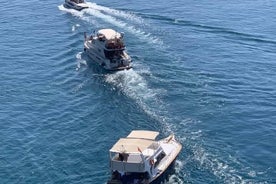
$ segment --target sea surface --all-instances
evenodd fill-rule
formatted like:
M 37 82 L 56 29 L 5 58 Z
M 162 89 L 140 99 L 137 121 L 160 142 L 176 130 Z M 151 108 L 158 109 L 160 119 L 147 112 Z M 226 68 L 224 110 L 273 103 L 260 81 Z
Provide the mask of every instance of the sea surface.
M 63 8 L 63 0 L 34 0 L 30 1 L 15 0 L 1 1 L 0 12 L 0 176 L 0 184 L 51 184 L 56 183 L 77 184 L 104 184 L 110 176 L 109 165 L 109 150 L 119 137 L 125 137 L 132 129 L 160 131 L 160 138 L 173 133 L 184 147 L 176 162 L 173 173 L 163 183 L 169 184 L 244 183 L 276 183 L 276 12 L 276 2 L 268 0 L 236 0 L 232 1 L 206 0 L 197 1 L 191 0 L 158 0 L 152 1 L 140 0 L 132 1 L 104 0 L 88 1 L 90 8 L 80 12 Z M 133 69 L 127 71 L 113 72 L 104 71 L 83 53 L 83 32 L 91 33 L 99 28 L 111 28 L 124 33 L 127 51 L 133 60 Z

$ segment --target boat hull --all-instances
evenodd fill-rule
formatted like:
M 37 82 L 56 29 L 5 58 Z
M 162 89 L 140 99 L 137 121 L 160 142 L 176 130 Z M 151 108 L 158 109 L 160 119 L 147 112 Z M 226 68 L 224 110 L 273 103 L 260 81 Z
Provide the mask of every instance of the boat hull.
M 176 158 L 169 166 L 166 171 L 165 171 L 154 180 L 149 183 L 152 184 L 160 184 L 162 182 L 169 180 L 169 176 L 170 176 L 174 173 L 175 169 L 174 170 L 175 164 L 175 162 Z

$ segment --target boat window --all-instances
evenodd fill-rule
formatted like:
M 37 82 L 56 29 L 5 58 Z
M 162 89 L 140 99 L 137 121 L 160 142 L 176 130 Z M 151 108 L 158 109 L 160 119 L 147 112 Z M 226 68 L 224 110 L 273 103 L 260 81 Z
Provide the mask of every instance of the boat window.
M 155 167 L 156 166 L 160 163 L 160 162 L 166 155 L 163 151 L 156 157 Z
M 105 57 L 109 59 L 112 59 L 114 57 L 115 51 L 110 51 L 104 50 Z
M 108 43 L 106 47 L 109 49 L 115 49 L 115 43 L 111 42 L 109 43 Z
M 99 40 L 99 41 L 104 42 L 105 40 L 105 36 L 104 35 L 100 35 L 98 36 Z
M 110 51 L 104 50 L 105 57 L 109 59 L 121 58 L 123 55 L 124 54 L 123 51 L 118 50 L 120 51 Z
M 151 144 L 149 148 L 156 150 L 160 147 L 158 143 L 154 142 L 155 143 Z
M 124 49 L 125 46 L 123 42 L 121 41 L 123 40 L 117 39 L 109 41 L 108 42 L 106 45 L 106 48 L 109 49 Z

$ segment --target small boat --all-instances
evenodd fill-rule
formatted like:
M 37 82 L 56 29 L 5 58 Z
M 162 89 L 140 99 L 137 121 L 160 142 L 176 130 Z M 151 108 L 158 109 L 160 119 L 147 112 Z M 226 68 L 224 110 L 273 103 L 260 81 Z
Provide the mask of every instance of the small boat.
M 84 46 L 84 50 L 92 60 L 96 62 L 100 65 L 107 70 L 121 70 L 128 69 L 132 68 L 131 63 L 131 57 L 127 54 L 125 50 L 126 48 L 123 39 L 124 34 L 122 33 L 116 32 L 115 30 L 111 29 L 101 29 L 88 37 L 85 32 Z
M 157 182 L 161 176 L 174 162 L 176 158 L 182 149 L 182 145 L 178 142 L 176 140 L 173 134 L 163 139 L 157 141 L 156 138 L 159 134 L 159 132 L 152 131 L 138 130 L 133 130 L 126 138 L 122 138 L 117 141 L 110 150 L 110 168 L 112 173 L 112 177 L 106 184 L 147 184 Z
M 66 8 L 74 9 L 80 11 L 86 8 L 90 8 L 89 7 L 84 0 L 65 0 L 64 5 L 65 9 Z

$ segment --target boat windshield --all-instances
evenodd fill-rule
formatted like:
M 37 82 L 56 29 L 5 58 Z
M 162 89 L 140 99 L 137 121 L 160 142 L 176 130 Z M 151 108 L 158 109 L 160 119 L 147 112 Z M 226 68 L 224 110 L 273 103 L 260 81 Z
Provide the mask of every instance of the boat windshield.
M 78 4 L 79 3 L 84 3 L 84 0 L 70 0 Z

